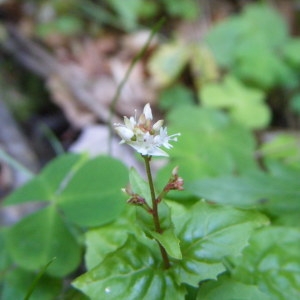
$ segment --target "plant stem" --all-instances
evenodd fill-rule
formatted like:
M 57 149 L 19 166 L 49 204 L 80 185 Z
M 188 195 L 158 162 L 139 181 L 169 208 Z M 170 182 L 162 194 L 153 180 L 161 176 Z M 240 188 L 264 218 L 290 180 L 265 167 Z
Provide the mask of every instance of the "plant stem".
M 156 232 L 161 234 L 162 233 L 158 212 L 158 203 L 156 199 L 153 181 L 150 165 L 151 156 L 141 156 L 144 158 L 146 170 L 147 175 L 150 189 L 152 204 L 152 212 L 153 220 Z M 159 246 L 162 257 L 164 264 L 165 269 L 166 269 L 170 268 L 170 262 L 166 251 L 164 247 L 157 241 Z

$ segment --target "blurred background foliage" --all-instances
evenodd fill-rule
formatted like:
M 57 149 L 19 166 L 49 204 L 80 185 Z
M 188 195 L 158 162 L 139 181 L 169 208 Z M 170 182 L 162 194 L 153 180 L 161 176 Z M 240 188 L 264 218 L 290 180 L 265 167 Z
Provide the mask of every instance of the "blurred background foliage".
M 5 32 L 7 24 L 14 24 L 28 38 L 37 40 L 59 59 L 73 59 L 77 52 L 83 50 L 77 45 L 88 38 L 101 42 L 103 36 L 111 35 L 118 41 L 123 37 L 142 30 L 150 30 L 160 17 L 165 17 L 166 21 L 160 33 L 158 42 L 147 56 L 145 68 L 154 84 L 153 88 L 161 109 L 179 104 L 198 102 L 204 106 L 227 110 L 233 119 L 252 129 L 262 129 L 270 125 L 289 127 L 298 127 L 298 116 L 300 112 L 299 75 L 300 61 L 299 57 L 300 39 L 292 33 L 298 31 L 298 1 L 225 1 L 221 4 L 214 1 L 182 1 L 164 0 L 155 2 L 146 0 L 110 1 L 82 1 L 78 0 L 56 1 L 6 1 L 1 3 L 0 14 L 3 21 L 1 28 L 1 39 L 4 44 L 7 37 Z M 41 80 L 13 59 L 4 47 L 2 61 L 2 82 L 10 82 L 22 91 L 23 100 L 14 111 L 21 120 L 28 119 L 32 110 L 33 114 L 35 106 L 38 112 L 43 105 L 49 105 L 51 93 L 47 95 L 45 86 Z M 14 68 L 20 71 L 12 74 Z M 42 98 L 49 101 L 36 100 Z M 183 96 L 178 96 L 178 90 Z M 116 47 L 110 51 L 117 51 Z M 118 47 L 127 47 L 123 44 Z

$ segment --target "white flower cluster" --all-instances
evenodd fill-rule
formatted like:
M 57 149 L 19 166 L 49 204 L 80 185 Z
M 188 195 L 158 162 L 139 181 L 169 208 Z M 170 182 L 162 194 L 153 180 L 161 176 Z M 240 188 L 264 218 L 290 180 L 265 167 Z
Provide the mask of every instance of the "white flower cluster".
M 143 112 L 137 120 L 136 116 L 128 118 L 125 115 L 124 120 L 124 124 L 114 124 L 115 129 L 118 134 L 122 139 L 121 143 L 125 143 L 129 145 L 135 149 L 135 150 L 143 155 L 154 156 L 168 156 L 168 154 L 159 147 L 163 147 L 162 146 L 169 150 L 173 146 L 168 142 L 173 141 L 177 141 L 177 136 L 181 135 L 179 133 L 168 136 L 166 127 L 162 127 L 163 123 L 163 119 L 158 121 L 152 125 L 152 120 L 153 118 L 151 108 L 149 103 L 145 105 Z

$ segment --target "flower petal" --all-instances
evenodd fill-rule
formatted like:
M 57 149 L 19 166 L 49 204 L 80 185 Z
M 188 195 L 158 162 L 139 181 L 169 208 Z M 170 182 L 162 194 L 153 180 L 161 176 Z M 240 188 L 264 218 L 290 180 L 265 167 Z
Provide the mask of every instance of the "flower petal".
M 143 112 L 147 120 L 151 120 L 153 119 L 152 112 L 151 108 L 149 103 L 147 103 L 144 108 Z
M 116 130 L 118 134 L 123 140 L 128 141 L 134 136 L 134 132 L 130 129 L 124 126 L 119 126 L 114 129 Z

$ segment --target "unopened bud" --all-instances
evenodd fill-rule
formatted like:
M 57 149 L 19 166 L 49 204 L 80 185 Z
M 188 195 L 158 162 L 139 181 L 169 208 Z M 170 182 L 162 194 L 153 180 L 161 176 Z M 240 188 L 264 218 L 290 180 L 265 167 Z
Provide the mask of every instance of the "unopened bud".
M 140 196 L 135 194 L 136 195 L 134 195 L 126 202 L 133 205 L 143 206 L 141 205 L 144 205 L 146 203 L 145 199 L 141 197 Z
M 175 177 L 179 176 L 178 175 L 178 173 L 179 167 L 177 166 L 173 168 L 175 169 L 172 170 L 172 175 Z

